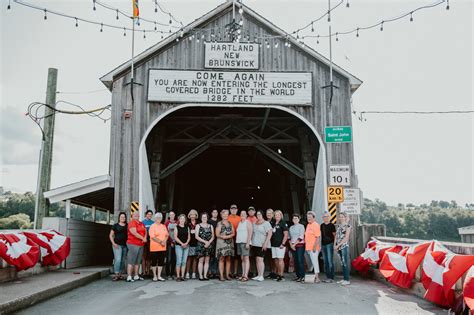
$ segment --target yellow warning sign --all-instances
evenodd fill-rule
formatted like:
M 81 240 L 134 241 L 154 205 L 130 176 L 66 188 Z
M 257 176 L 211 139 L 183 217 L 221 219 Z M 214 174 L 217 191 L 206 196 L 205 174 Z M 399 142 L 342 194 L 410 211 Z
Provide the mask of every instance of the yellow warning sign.
M 137 201 L 132 201 L 131 204 L 131 214 L 132 214 L 137 211 L 139 211 L 139 202 Z
M 327 188 L 328 198 L 328 203 L 334 202 L 335 203 L 339 203 L 344 201 L 344 188 L 341 186 L 330 186 Z
M 336 223 L 337 219 L 337 203 L 328 203 L 328 211 L 330 214 L 330 222 L 334 224 Z

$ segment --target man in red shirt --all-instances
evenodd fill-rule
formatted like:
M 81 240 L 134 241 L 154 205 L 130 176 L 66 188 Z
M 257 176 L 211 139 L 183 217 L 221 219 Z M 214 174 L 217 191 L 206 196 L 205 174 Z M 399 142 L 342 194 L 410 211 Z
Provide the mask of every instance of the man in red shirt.
M 231 213 L 228 217 L 228 221 L 232 224 L 234 231 L 235 232 L 236 232 L 238 225 L 240 221 L 240 216 L 236 213 L 238 213 L 238 210 L 237 205 L 233 204 L 230 207 L 230 213 Z M 234 271 L 233 276 L 236 277 L 238 273 L 239 256 L 237 255 L 236 254 L 236 250 L 234 250 L 234 254 L 233 264 L 234 268 L 233 269 Z M 237 236 L 234 236 L 234 249 L 236 249 L 235 238 Z
M 247 220 L 251 222 L 252 224 L 256 222 L 257 220 L 257 219 L 255 215 L 256 212 L 254 207 L 253 206 L 249 206 L 248 209 L 247 214 L 248 212 L 248 216 Z
M 139 276 L 139 266 L 140 266 L 143 254 L 143 247 L 147 240 L 147 233 L 145 225 L 139 220 L 139 211 L 135 211 L 132 215 L 132 220 L 128 224 L 128 234 L 127 245 L 128 249 L 127 258 L 127 275 L 127 282 L 131 282 L 139 280 L 141 281 L 145 280 Z M 132 279 L 132 270 L 135 276 Z

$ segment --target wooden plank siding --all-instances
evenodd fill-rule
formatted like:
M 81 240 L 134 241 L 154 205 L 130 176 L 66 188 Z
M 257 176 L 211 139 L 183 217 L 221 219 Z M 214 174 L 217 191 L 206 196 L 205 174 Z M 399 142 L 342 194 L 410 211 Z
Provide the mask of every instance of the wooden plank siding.
M 130 202 L 138 199 L 139 180 L 138 169 L 138 152 L 140 143 L 146 130 L 156 118 L 180 104 L 148 102 L 147 98 L 149 69 L 204 70 L 204 45 L 202 40 L 198 43 L 187 38 L 190 34 L 185 34 L 184 38 L 180 38 L 179 42 L 173 41 L 155 54 L 145 59 L 137 61 L 135 65 L 135 81 L 141 84 L 134 86 L 135 103 L 133 107 L 133 116 L 129 119 L 123 119 L 123 110 L 132 109 L 130 90 L 130 73 L 125 71 L 113 78 L 112 98 L 112 124 L 110 158 L 110 173 L 113 179 L 115 190 L 115 217 L 119 211 L 128 210 Z M 351 90 L 349 79 L 334 71 L 334 84 L 339 87 L 335 91 L 331 108 L 328 108 L 329 90 L 321 88 L 329 83 L 329 67 L 309 54 L 301 47 L 294 45 L 289 48 L 284 45 L 284 40 L 279 40 L 279 46 L 275 47 L 274 42 L 270 42 L 270 48 L 266 48 L 264 43 L 260 49 L 260 71 L 304 71 L 311 72 L 313 76 L 313 106 L 286 106 L 302 116 L 313 125 L 321 137 L 326 150 L 328 164 L 346 164 L 351 166 L 352 187 L 357 187 L 357 182 L 354 161 L 353 143 L 324 144 L 324 127 L 329 126 L 352 126 L 351 108 L 350 104 Z M 243 36 L 249 33 L 252 41 L 255 36 L 276 35 L 272 30 L 244 13 Z M 232 12 L 227 10 L 208 21 L 203 22 L 200 28 L 218 28 L 222 30 L 232 19 Z M 352 222 L 357 224 L 357 218 L 353 218 Z

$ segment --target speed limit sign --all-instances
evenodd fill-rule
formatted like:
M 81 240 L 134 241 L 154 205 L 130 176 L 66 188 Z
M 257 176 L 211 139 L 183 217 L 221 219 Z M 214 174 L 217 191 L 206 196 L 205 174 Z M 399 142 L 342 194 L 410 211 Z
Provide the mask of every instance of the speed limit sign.
M 348 186 L 352 185 L 351 184 L 350 179 L 350 166 L 348 165 L 330 165 L 329 168 L 329 185 Z
M 335 203 L 339 203 L 344 201 L 344 188 L 341 186 L 330 186 L 327 188 L 328 202 L 328 203 L 332 202 Z

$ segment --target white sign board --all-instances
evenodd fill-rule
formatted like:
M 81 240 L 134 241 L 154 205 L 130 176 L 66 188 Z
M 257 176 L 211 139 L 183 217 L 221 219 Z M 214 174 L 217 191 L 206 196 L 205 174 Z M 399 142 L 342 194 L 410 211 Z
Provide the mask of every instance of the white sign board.
M 329 185 L 332 186 L 349 186 L 351 185 L 350 174 L 350 166 L 348 165 L 330 165 L 329 168 Z
M 348 214 L 360 214 L 361 212 L 361 197 L 360 190 L 358 189 L 344 189 L 344 201 L 339 204 L 340 208 L 339 207 L 340 212 L 345 212 Z
M 205 42 L 205 68 L 211 68 L 220 69 L 224 68 L 233 69 L 259 69 L 259 45 L 256 43 L 235 43 L 231 42 L 223 43 Z
M 312 105 L 312 74 L 308 72 L 265 72 L 219 71 L 171 70 L 151 69 L 149 73 L 148 101 L 186 103 L 228 103 L 288 105 Z

